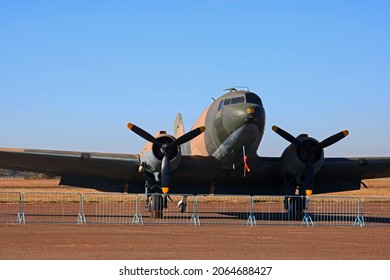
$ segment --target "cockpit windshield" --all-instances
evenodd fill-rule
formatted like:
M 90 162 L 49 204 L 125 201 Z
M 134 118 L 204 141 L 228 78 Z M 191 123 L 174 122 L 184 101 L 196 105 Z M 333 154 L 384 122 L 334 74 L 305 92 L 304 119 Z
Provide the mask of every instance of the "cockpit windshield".
M 245 94 L 246 99 L 246 103 L 250 103 L 260 105 L 262 106 L 262 102 L 260 98 L 260 97 L 255 94 L 251 92 L 249 92 Z
M 260 97 L 259 97 L 255 94 L 251 92 L 248 92 L 244 95 L 240 96 L 222 100 L 220 103 L 218 110 L 219 112 L 224 106 L 242 103 L 246 103 L 255 104 L 262 106 L 263 106 Z
M 234 104 L 243 103 L 245 102 L 245 100 L 244 96 L 242 96 L 238 97 L 232 98 L 230 104 Z

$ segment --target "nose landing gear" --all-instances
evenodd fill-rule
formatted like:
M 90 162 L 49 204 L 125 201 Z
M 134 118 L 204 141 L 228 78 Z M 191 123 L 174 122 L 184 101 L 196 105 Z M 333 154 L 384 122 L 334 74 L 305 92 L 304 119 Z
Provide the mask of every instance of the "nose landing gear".
M 187 202 L 187 196 L 183 196 L 181 200 L 178 203 L 178 209 L 180 213 L 184 213 L 186 212 Z

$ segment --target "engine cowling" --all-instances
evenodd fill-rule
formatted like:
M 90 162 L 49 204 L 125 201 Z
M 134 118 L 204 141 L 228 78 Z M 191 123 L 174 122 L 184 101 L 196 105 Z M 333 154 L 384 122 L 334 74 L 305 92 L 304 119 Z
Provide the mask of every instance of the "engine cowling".
M 140 156 L 141 160 L 141 167 L 146 169 L 146 171 L 152 173 L 157 172 L 161 172 L 162 161 L 164 157 L 164 152 L 162 147 L 166 144 L 170 145 L 169 146 L 167 151 L 169 163 L 169 168 L 171 172 L 175 170 L 179 165 L 182 157 L 181 150 L 179 145 L 171 146 L 171 144 L 177 139 L 173 136 L 168 134 L 164 131 L 160 131 L 154 136 L 159 144 L 159 145 L 148 142 L 145 147 Z
M 284 164 L 283 166 L 285 174 L 288 174 L 295 177 L 301 181 L 305 181 L 304 177 L 307 171 L 307 166 L 309 159 L 312 160 L 314 174 L 316 174 L 321 168 L 324 162 L 324 149 L 315 149 L 319 145 L 319 141 L 315 139 L 310 137 L 306 134 L 302 134 L 297 137 L 297 141 L 301 142 L 301 146 L 299 146 L 292 144 L 287 147 L 284 151 L 282 155 L 283 160 Z M 307 152 L 311 150 L 311 153 Z

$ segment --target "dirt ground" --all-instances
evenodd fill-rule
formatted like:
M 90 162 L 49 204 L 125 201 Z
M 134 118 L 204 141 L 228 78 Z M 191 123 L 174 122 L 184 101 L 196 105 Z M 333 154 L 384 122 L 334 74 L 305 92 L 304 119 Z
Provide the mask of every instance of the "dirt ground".
M 258 226 L 254 227 L 205 225 L 201 226 L 177 225 L 61 225 L 27 224 L 23 225 L 9 224 L 0 224 L 0 260 L 27 260 L 31 259 L 46 260 L 86 259 L 91 260 L 119 260 L 123 259 L 152 260 L 156 259 L 213 260 L 225 259 L 230 260 L 262 259 L 277 260 L 294 259 L 301 260 L 335 260 L 339 259 L 354 260 L 390 260 L 390 226 L 350 227 L 314 227 L 292 226 Z M 58 180 L 36 180 L 0 181 L 0 192 L 9 191 L 25 192 L 30 191 L 59 191 L 92 192 L 88 189 L 57 187 Z M 366 183 L 370 188 L 359 191 L 357 196 L 390 196 L 390 180 L 370 180 Z
M 182 226 L 160 225 L 156 226 L 114 225 L 4 225 L 0 226 L 0 259 L 26 260 L 30 259 L 47 260 L 85 259 L 90 260 L 152 260 L 157 259 L 178 260 L 258 260 L 262 259 L 273 260 L 285 260 L 289 259 L 304 260 L 335 260 L 339 259 L 352 260 L 369 260 L 390 259 L 390 227 L 380 227 L 361 228 L 347 227 L 313 227 L 291 226 L 259 226 L 255 227 L 235 226 Z

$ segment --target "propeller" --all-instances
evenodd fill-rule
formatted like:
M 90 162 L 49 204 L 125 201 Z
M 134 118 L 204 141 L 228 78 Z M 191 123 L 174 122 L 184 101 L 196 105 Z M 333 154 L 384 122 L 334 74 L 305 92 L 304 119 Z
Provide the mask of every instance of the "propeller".
M 183 135 L 176 139 L 171 143 L 163 143 L 159 142 L 156 138 L 141 128 L 131 123 L 128 123 L 127 127 L 142 138 L 150 142 L 159 147 L 161 152 L 163 156 L 161 166 L 161 176 L 162 190 L 164 194 L 168 193 L 169 189 L 169 181 L 170 167 L 169 165 L 170 157 L 177 149 L 181 145 L 193 139 L 198 136 L 205 131 L 205 127 L 203 126 L 197 128 Z
M 300 159 L 306 164 L 305 171 L 305 187 L 307 195 L 311 195 L 314 187 L 314 166 L 316 155 L 320 150 L 330 146 L 336 143 L 341 140 L 345 137 L 349 135 L 349 131 L 345 130 L 335 134 L 325 139 L 319 143 L 313 141 L 309 142 L 305 141 L 301 141 L 284 130 L 274 125 L 272 126 L 272 130 L 286 140 L 297 147 L 300 151 Z

